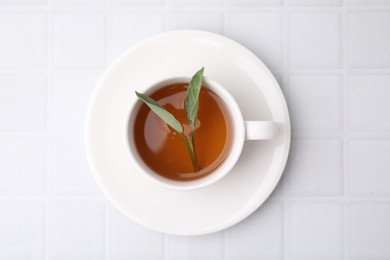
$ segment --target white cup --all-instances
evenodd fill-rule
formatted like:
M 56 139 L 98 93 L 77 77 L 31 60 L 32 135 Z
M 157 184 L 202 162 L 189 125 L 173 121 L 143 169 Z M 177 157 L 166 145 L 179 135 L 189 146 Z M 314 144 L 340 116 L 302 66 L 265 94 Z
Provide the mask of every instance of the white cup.
M 244 121 L 241 111 L 237 103 L 230 93 L 222 86 L 216 82 L 206 77 L 203 77 L 203 83 L 213 92 L 222 99 L 228 109 L 232 123 L 232 138 L 230 150 L 224 161 L 211 173 L 204 177 L 195 180 L 187 181 L 179 181 L 166 178 L 153 171 L 143 160 L 140 156 L 137 150 L 134 139 L 134 124 L 136 116 L 142 104 L 142 101 L 134 99 L 129 108 L 125 124 L 127 127 L 125 131 L 130 160 L 133 165 L 137 167 L 138 171 L 152 181 L 166 188 L 174 190 L 192 190 L 202 188 L 211 185 L 224 177 L 234 166 L 238 160 L 242 151 L 245 140 L 268 140 L 276 138 L 277 132 L 276 122 L 272 121 Z M 139 91 L 149 95 L 158 89 L 167 85 L 184 82 L 189 82 L 192 76 L 181 76 L 163 79 L 143 89 L 139 89 Z

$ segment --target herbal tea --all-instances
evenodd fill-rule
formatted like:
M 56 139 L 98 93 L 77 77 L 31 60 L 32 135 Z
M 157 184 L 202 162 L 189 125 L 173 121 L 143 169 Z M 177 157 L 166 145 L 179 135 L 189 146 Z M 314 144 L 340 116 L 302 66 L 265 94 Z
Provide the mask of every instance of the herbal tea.
M 206 86 L 202 86 L 200 91 L 197 117 L 195 122 L 194 141 L 194 147 L 197 157 L 197 171 L 194 171 L 193 163 L 190 156 L 182 136 L 171 128 L 146 105 L 142 104 L 140 109 L 136 117 L 134 127 L 134 138 L 136 147 L 140 156 L 146 164 L 157 173 L 167 178 L 181 181 L 194 180 L 208 175 L 220 165 L 228 155 L 232 136 L 232 123 L 226 106 L 221 99 Z M 172 114 L 181 124 L 183 128 L 183 135 L 186 137 L 193 131 L 186 117 L 185 102 L 188 83 L 177 83 L 162 87 L 149 96 L 156 101 L 164 108 Z

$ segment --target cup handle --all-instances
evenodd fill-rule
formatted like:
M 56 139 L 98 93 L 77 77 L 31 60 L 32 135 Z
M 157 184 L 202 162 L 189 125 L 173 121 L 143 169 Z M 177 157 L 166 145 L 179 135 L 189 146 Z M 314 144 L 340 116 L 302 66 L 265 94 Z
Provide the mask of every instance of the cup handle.
M 273 139 L 276 137 L 277 133 L 277 127 L 275 122 L 273 121 L 245 121 L 245 139 L 248 140 L 268 140 Z

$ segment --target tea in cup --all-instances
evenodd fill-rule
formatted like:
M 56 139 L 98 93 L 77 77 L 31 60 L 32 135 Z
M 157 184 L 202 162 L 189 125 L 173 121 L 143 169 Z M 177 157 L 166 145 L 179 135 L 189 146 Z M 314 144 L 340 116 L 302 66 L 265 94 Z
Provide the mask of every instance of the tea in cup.
M 180 123 L 182 127 L 182 135 L 176 131 L 166 123 L 144 103 L 136 99 L 131 105 L 128 113 L 126 135 L 128 142 L 129 157 L 140 172 L 156 183 L 170 189 L 177 190 L 191 190 L 205 187 L 214 183 L 222 178 L 233 168 L 240 156 L 245 140 L 265 140 L 275 138 L 277 132 L 276 123 L 272 121 L 244 121 L 241 112 L 237 103 L 230 93 L 222 86 L 213 80 L 203 76 L 202 86 L 200 89 L 197 107 L 197 116 L 193 126 L 187 121 L 185 105 L 187 92 L 191 76 L 178 76 L 160 80 L 144 89 L 144 93 L 172 114 Z M 194 141 L 193 146 L 196 157 L 196 166 L 188 151 L 189 147 L 183 138 Z

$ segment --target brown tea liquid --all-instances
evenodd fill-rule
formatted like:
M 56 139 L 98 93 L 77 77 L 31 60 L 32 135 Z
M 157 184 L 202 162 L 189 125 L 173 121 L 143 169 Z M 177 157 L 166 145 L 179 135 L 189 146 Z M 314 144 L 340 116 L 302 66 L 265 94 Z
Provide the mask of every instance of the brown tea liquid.
M 198 171 L 195 173 L 190 156 L 183 140 L 178 133 L 173 130 L 156 115 L 150 109 L 147 105 L 142 104 L 135 121 L 134 130 L 134 136 L 136 147 L 143 161 L 153 170 L 157 173 L 167 178 L 181 181 L 194 180 L 206 176 L 219 166 L 224 160 L 229 152 L 232 134 L 231 120 L 226 106 L 220 98 L 205 86 L 202 86 L 199 98 L 199 106 L 197 118 L 195 125 L 195 145 L 198 164 Z M 178 119 L 182 125 L 185 137 L 191 132 L 191 128 L 186 117 L 185 106 L 185 100 L 188 83 L 176 83 L 160 88 L 149 96 L 155 100 Z

